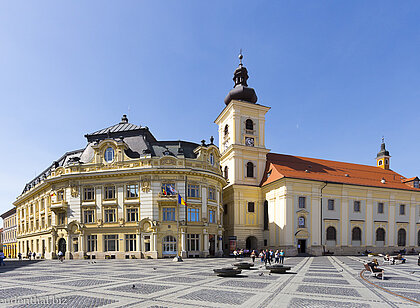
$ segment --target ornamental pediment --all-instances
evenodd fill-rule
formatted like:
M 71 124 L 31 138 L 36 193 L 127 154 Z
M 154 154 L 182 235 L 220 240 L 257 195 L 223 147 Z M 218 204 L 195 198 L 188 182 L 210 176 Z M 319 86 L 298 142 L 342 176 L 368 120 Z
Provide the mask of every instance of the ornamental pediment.
M 309 212 L 308 211 L 304 209 L 301 209 L 299 210 L 295 213 L 302 214 L 308 214 Z
M 162 157 L 160 160 L 160 165 L 176 165 L 176 158 L 172 157 Z

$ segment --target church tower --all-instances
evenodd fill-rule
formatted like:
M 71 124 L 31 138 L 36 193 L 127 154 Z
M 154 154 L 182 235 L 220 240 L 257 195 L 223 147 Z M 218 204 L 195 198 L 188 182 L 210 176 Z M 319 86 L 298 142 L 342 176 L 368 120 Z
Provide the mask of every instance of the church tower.
M 385 145 L 384 138 L 382 138 L 381 149 L 378 153 L 376 158 L 377 164 L 377 166 L 383 169 L 388 170 L 390 169 L 390 157 L 389 151 L 386 150 Z
M 228 183 L 223 192 L 223 199 L 225 203 L 225 218 L 229 220 L 225 222 L 226 237 L 230 238 L 229 243 L 230 251 L 235 244 L 239 248 L 255 249 L 264 245 L 263 239 L 264 211 L 260 196 L 260 186 L 266 163 L 266 156 L 269 150 L 265 148 L 265 115 L 270 108 L 257 103 L 257 96 L 253 88 L 248 87 L 248 71 L 242 63 L 243 55 L 239 54 L 240 63 L 233 75 L 234 87 L 227 95 L 224 101 L 226 105 L 215 121 L 218 126 L 219 134 L 219 147 L 222 154 L 221 159 L 222 170 Z

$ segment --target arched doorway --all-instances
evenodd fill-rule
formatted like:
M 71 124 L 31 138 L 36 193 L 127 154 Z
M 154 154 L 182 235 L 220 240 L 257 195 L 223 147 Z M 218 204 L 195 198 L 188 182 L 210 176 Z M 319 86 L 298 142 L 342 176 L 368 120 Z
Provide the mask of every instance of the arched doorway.
M 406 246 L 406 230 L 402 228 L 398 230 L 398 246 Z
M 383 247 L 385 243 L 385 230 L 382 228 L 378 228 L 376 231 L 376 246 L 381 247 Z
M 246 249 L 251 251 L 255 249 L 256 251 L 258 247 L 257 246 L 257 241 L 256 237 L 252 236 L 248 236 L 250 237 L 247 237 L 246 242 Z
M 66 252 L 66 240 L 63 238 L 61 238 L 58 243 L 58 251 L 61 251 L 64 255 Z

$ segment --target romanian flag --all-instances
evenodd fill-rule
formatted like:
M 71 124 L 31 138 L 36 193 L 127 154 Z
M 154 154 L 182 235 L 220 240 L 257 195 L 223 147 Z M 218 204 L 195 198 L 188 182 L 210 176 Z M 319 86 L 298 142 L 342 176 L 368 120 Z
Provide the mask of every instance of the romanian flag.
M 181 196 L 182 195 L 178 194 L 178 202 L 179 204 L 187 206 L 186 202 L 184 200 Z
M 165 189 L 166 188 L 162 186 L 162 193 L 165 195 L 167 195 L 167 193 Z
M 56 196 L 56 193 L 54 192 L 52 192 L 50 196 L 52 197 Z

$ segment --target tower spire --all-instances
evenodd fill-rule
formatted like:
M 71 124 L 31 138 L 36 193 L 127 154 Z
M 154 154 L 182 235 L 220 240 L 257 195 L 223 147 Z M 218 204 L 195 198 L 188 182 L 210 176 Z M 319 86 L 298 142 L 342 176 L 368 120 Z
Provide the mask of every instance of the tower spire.
M 376 159 L 377 161 L 377 166 L 383 169 L 384 169 L 388 170 L 390 166 L 390 157 L 391 157 L 389 153 L 386 149 L 384 138 L 383 136 L 382 138 L 381 147 L 379 153 L 378 151 Z

